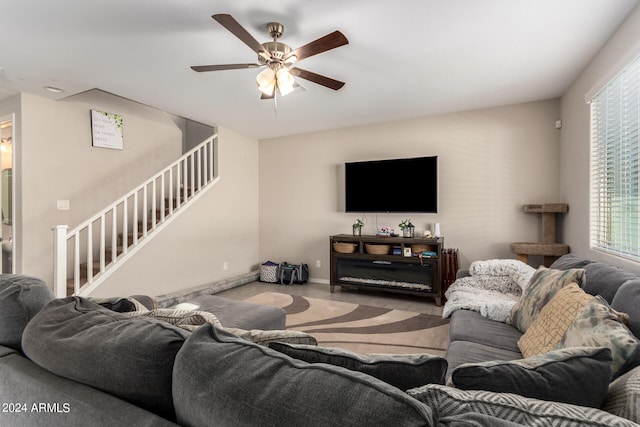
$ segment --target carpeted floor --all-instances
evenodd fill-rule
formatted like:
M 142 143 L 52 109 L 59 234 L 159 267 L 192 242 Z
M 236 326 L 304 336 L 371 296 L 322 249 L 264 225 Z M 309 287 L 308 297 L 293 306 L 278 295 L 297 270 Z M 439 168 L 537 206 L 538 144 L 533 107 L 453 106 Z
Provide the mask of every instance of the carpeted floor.
M 315 336 L 320 345 L 347 349 L 361 354 L 374 353 L 425 353 L 444 355 L 448 342 L 449 320 L 434 315 L 334 301 L 275 292 L 264 292 L 246 299 L 247 302 L 269 305 L 283 308 L 287 313 L 286 328 L 310 333 Z

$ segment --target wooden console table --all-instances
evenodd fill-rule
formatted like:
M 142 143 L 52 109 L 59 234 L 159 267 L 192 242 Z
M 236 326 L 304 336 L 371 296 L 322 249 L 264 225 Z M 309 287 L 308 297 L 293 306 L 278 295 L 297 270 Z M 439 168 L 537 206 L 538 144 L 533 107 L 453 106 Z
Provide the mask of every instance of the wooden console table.
M 330 237 L 330 287 L 333 294 L 335 286 L 352 287 L 410 294 L 434 298 L 436 305 L 440 306 L 442 302 L 441 263 L 443 238 L 420 238 L 357 236 L 343 234 Z

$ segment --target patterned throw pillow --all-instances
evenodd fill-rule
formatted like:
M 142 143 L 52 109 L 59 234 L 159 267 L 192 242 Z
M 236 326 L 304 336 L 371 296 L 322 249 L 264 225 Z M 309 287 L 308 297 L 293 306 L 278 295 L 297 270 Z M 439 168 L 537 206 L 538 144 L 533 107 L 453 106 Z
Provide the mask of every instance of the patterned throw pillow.
M 361 355 L 344 349 L 303 345 L 292 345 L 280 343 L 270 343 L 269 347 L 296 359 L 311 363 L 325 363 L 370 375 L 403 390 L 431 383 L 444 384 L 445 374 L 447 370 L 447 361 L 443 357 L 426 354 L 375 354 Z
M 576 347 L 562 350 L 558 350 L 524 359 L 508 361 L 494 361 L 463 364 L 454 369 L 447 385 L 466 390 L 481 390 L 516 394 L 527 397 L 599 408 L 602 404 L 606 396 L 611 375 L 611 351 L 607 348 Z
M 524 333 L 533 322 L 545 305 L 551 300 L 558 290 L 571 283 L 581 283 L 584 273 L 583 269 L 554 270 L 541 266 L 533 275 L 529 284 L 525 289 L 520 300 L 514 305 L 506 322 Z
M 575 283 L 572 283 L 559 290 L 553 298 L 546 304 L 537 317 L 524 334 L 518 341 L 518 346 L 523 356 L 526 358 L 551 351 L 558 343 L 580 310 L 594 297 L 586 293 Z
M 638 341 L 623 323 L 618 315 L 601 296 L 596 296 L 580 311 L 558 344 L 555 349 L 584 346 L 597 347 L 606 347 L 610 349 L 612 354 L 612 373 L 614 377 L 639 364 L 639 345 Z
M 432 384 L 408 390 L 409 395 L 426 404 L 431 408 L 435 421 L 447 416 L 475 412 L 484 414 L 532 427 L 544 427 L 555 425 L 566 427 L 638 427 L 633 422 L 598 409 L 528 398 L 508 393 L 498 393 L 483 391 L 467 391 L 445 386 Z
M 305 332 L 292 330 L 245 330 L 237 328 L 231 328 L 221 327 L 220 329 L 233 334 L 244 339 L 263 346 L 270 346 L 271 343 L 281 343 L 298 344 L 312 346 L 318 345 L 315 337 Z
M 602 409 L 615 415 L 629 419 L 640 424 L 640 367 L 637 367 L 616 379 L 610 386 L 606 399 L 602 407 Z

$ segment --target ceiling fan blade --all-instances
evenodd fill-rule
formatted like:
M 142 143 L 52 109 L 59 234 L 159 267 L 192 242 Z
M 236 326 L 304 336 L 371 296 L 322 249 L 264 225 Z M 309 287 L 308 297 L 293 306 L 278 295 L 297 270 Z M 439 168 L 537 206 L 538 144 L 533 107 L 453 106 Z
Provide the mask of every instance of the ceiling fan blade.
M 290 69 L 290 73 L 294 76 L 316 83 L 334 90 L 338 90 L 343 87 L 345 83 L 310 71 L 295 67 Z
M 266 59 L 270 59 L 270 55 L 258 41 L 239 23 L 229 14 L 217 14 L 212 16 L 213 19 L 219 23 L 243 42 L 255 52 Z
M 261 67 L 261 64 L 255 64 L 249 63 L 247 64 L 233 64 L 215 65 L 195 66 L 191 66 L 192 69 L 197 72 L 218 71 L 223 70 L 244 69 Z
M 285 59 L 285 61 L 295 55 L 297 61 L 313 56 L 344 45 L 349 43 L 346 37 L 339 31 L 335 31 L 322 37 L 296 49 L 289 54 Z

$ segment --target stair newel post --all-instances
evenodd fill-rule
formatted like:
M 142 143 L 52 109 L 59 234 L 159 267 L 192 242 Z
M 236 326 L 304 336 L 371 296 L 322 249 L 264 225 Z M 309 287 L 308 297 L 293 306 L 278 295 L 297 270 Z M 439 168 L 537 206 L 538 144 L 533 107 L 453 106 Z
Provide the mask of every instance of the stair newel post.
M 67 296 L 67 243 L 66 245 L 68 226 L 66 225 L 58 225 L 52 229 L 54 233 L 54 292 L 57 298 L 62 298 Z

